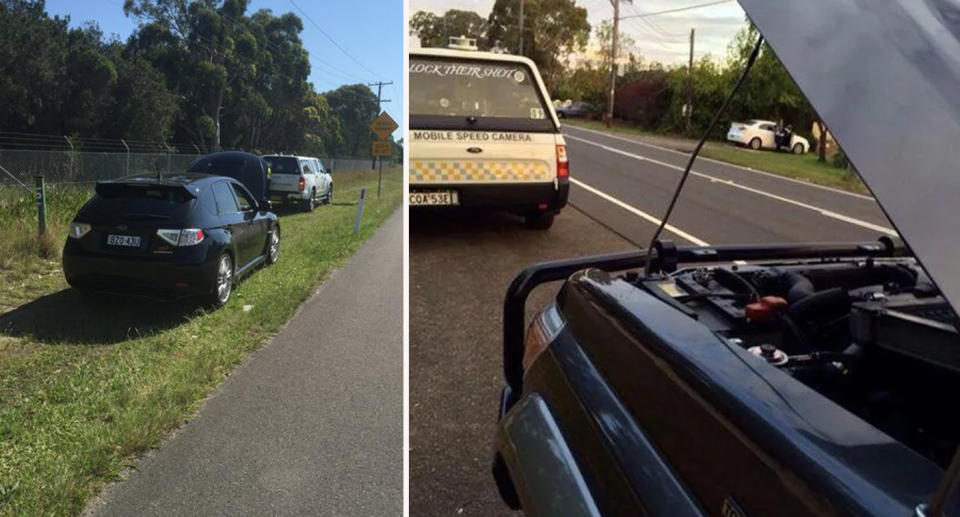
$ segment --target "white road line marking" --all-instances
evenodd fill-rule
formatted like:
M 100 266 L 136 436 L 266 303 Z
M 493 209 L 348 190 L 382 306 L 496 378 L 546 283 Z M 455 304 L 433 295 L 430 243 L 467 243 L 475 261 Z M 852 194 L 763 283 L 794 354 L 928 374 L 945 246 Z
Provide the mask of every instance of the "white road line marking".
M 876 201 L 873 197 L 827 186 L 817 184 L 783 176 L 752 168 L 738 165 L 723 161 L 705 157 L 698 157 L 698 160 L 707 161 L 761 175 L 809 187 L 816 188 L 864 200 L 871 201 Z M 690 153 L 676 150 L 661 146 L 644 142 L 634 138 L 625 137 L 596 130 L 569 125 L 566 125 L 562 128 L 571 128 L 582 131 L 593 133 L 611 138 L 636 144 L 687 157 L 689 157 Z
M 582 188 L 613 204 L 618 206 L 658 226 L 663 222 L 661 220 L 626 203 L 602 191 L 571 177 L 569 181 L 573 184 Z M 665 227 L 666 230 L 698 246 L 710 246 L 709 243 L 690 234 L 668 223 Z
M 890 228 L 865 221 L 806 203 L 737 183 L 731 180 L 716 177 L 692 170 L 691 175 L 703 178 L 715 183 L 719 183 L 763 196 L 819 213 L 821 215 L 892 236 L 898 236 L 897 232 Z M 683 172 L 684 168 L 672 164 L 629 152 L 571 135 L 567 135 L 568 138 L 599 147 L 608 151 L 639 160 L 645 161 Z

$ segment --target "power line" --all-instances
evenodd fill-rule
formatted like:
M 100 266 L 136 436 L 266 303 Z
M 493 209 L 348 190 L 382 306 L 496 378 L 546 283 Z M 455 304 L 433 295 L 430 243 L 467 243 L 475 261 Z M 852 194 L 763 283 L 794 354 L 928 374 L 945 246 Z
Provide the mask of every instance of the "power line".
M 687 37 L 685 33 L 679 34 L 669 33 L 660 26 L 651 20 L 647 19 L 644 15 L 649 14 L 639 9 L 632 3 L 628 4 L 633 12 L 638 16 L 636 19 L 648 26 L 665 39 L 678 39 Z M 630 18 L 628 17 L 622 17 L 621 19 Z
M 319 31 L 329 40 L 342 52 L 362 68 L 368 72 L 382 79 L 386 78 L 370 69 L 348 52 L 328 34 L 315 22 L 310 17 L 307 13 L 296 4 L 293 0 L 289 0 L 289 2 Z
M 659 11 L 649 12 L 621 17 L 621 19 L 638 18 L 644 18 L 659 15 L 696 9 L 704 7 L 726 3 L 733 1 L 734 0 L 718 0 L 710 2 L 702 3 L 679 8 L 668 9 Z

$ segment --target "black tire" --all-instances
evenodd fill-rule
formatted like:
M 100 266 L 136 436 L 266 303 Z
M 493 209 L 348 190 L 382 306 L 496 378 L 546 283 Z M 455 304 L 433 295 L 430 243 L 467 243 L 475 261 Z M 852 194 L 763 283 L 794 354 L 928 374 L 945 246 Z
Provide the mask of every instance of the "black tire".
M 529 228 L 539 230 L 547 230 L 552 226 L 556 215 L 552 213 L 535 213 L 537 214 L 526 215 L 525 220 L 526 224 Z
M 796 143 L 792 148 L 792 153 L 797 155 L 804 154 L 804 151 L 803 144 L 799 143 Z
M 279 255 L 279 251 L 281 232 L 279 226 L 275 226 L 268 234 L 265 253 L 266 261 L 266 265 L 271 265 L 277 262 Z
M 557 115 L 559 119 L 564 119 L 565 117 L 565 116 L 563 112 L 557 112 Z
M 312 212 L 316 205 L 316 190 L 317 189 L 313 188 L 308 199 L 303 202 L 303 207 L 305 212 Z
M 754 138 L 750 140 L 749 145 L 750 149 L 755 150 L 760 150 L 762 146 L 762 142 L 760 138 L 758 137 L 754 137 Z
M 328 188 L 327 193 L 325 197 L 325 204 L 332 204 L 333 188 L 332 182 Z
M 222 253 L 218 259 L 217 264 L 217 268 L 214 272 L 212 280 L 212 290 L 207 299 L 209 305 L 215 308 L 221 307 L 228 302 L 232 293 L 234 286 L 234 266 L 232 256 L 228 253 Z

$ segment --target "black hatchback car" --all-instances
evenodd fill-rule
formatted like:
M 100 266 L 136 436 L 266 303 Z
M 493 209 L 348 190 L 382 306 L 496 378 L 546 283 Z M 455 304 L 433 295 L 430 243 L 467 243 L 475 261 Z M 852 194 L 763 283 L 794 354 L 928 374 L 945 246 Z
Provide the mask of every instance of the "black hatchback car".
M 97 183 L 95 196 L 85 204 L 71 223 L 63 254 L 63 268 L 66 279 L 71 286 L 82 291 L 102 291 L 162 297 L 201 296 L 215 306 L 223 305 L 230 297 L 235 279 L 262 263 L 272 264 L 278 259 L 280 227 L 277 217 L 239 181 L 223 176 L 198 173 L 185 173 L 171 176 L 133 176 Z

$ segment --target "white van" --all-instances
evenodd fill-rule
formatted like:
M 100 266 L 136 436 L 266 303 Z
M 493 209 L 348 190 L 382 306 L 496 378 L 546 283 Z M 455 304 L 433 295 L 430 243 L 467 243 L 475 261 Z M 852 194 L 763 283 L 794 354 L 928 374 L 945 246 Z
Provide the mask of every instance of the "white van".
M 565 144 L 552 103 L 534 63 L 525 57 L 466 50 L 459 46 L 455 49 L 418 49 L 411 52 L 409 60 L 410 129 L 409 205 L 414 208 L 426 206 L 475 207 L 509 211 L 523 216 L 533 228 L 549 229 L 555 216 L 566 203 L 569 189 L 569 171 Z

